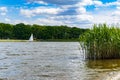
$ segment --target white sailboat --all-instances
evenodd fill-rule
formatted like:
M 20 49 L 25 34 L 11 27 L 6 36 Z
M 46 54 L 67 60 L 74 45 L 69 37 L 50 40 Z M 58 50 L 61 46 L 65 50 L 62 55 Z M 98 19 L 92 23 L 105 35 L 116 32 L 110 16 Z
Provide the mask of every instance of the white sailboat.
M 33 35 L 32 33 L 29 39 L 29 42 L 32 42 L 33 40 Z

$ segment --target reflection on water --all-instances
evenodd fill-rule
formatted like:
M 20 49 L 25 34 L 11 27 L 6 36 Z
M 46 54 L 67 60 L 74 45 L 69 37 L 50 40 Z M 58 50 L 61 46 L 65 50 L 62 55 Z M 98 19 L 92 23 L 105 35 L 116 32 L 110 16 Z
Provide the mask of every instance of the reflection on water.
M 114 70 L 120 68 L 120 59 L 115 59 L 111 60 L 92 60 L 86 61 L 87 68 L 88 67 L 94 69 L 113 69 Z
M 119 72 L 120 66 L 120 60 L 106 60 L 88 61 L 84 60 L 84 56 L 80 47 L 79 43 L 75 42 L 14 42 L 6 42 L 2 43 L 1 41 L 0 46 L 0 79 L 7 80 L 110 80 L 110 79 L 112 74 L 113 73 L 117 74 Z M 118 80 L 114 78 L 115 79 L 111 79 L 112 80 Z

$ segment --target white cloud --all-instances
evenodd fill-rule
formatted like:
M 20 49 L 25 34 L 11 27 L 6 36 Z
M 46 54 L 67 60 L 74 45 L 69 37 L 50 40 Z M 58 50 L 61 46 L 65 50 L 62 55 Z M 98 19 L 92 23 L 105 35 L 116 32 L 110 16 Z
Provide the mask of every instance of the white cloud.
M 7 10 L 8 12 L 7 7 L 0 7 L 0 11 L 3 12 L 7 12 Z
M 54 16 L 50 17 L 50 15 L 48 18 L 56 20 L 67 20 L 76 19 L 76 15 L 62 15 L 60 16 Z
M 27 9 L 20 9 L 20 13 L 26 17 L 31 17 L 36 15 L 31 11 Z
M 46 5 L 47 5 L 49 4 L 43 1 L 35 1 L 35 3 Z
M 103 3 L 100 1 L 93 1 L 93 5 L 98 6 L 103 6 Z
M 56 16 L 50 17 L 50 16 L 47 18 L 42 18 L 36 19 L 38 20 L 34 22 L 37 23 L 45 25 L 63 25 L 74 26 L 78 26 L 79 28 L 80 24 L 78 23 L 84 22 L 82 23 L 87 23 L 92 24 L 93 17 L 90 15 L 84 14 L 86 15 L 82 14 L 84 15 L 68 15 L 60 16 Z M 89 24 L 84 24 L 87 25 Z M 83 27 L 85 26 L 80 26 Z M 91 26 L 90 25 L 90 27 L 91 27 Z
M 7 11 L 7 7 L 0 7 L 0 15 L 5 16 L 8 10 Z
M 35 8 L 37 9 L 33 10 L 33 13 L 40 14 L 57 14 L 63 10 L 59 8 L 51 8 L 41 7 L 39 8 Z
M 0 15 L 5 16 L 7 14 L 5 12 L 1 12 Z
M 117 19 L 118 20 L 115 16 L 114 17 L 112 12 L 114 11 L 111 10 L 109 11 L 105 11 L 107 12 L 101 11 L 99 13 L 95 14 L 93 14 L 93 18 L 92 22 L 95 24 L 105 23 L 110 24 L 118 23 Z
M 115 7 L 119 10 L 120 10 L 120 6 Z
M 120 6 L 120 1 L 118 0 L 117 1 L 111 2 L 109 2 L 104 4 L 98 3 L 100 4 L 102 4 L 98 6 L 102 6 L 104 7 L 115 6 Z
M 118 5 L 117 5 L 115 10 L 112 12 L 112 16 L 114 20 L 114 21 L 119 23 L 120 21 L 120 6 Z
M 42 7 L 37 7 L 34 9 L 29 10 L 31 9 L 21 9 L 20 12 L 21 14 L 27 17 L 31 17 L 37 15 L 42 14 L 46 15 L 44 14 L 49 14 L 49 15 L 53 14 L 54 15 L 60 13 L 58 12 L 63 12 L 65 10 L 60 8 L 56 8 Z
M 93 4 L 92 0 L 83 0 L 79 2 L 77 2 L 79 3 L 75 5 L 82 6 L 92 5 L 92 2 Z
M 53 19 L 47 19 L 43 18 L 45 19 L 38 18 L 36 22 L 39 23 L 41 23 L 43 25 L 60 25 L 65 24 L 61 21 L 57 21 Z
M 82 7 L 78 7 L 80 8 L 76 8 L 78 9 L 76 10 L 78 14 L 82 14 L 86 13 L 86 8 Z
M 82 0 L 84 1 L 80 2 L 75 6 L 79 7 L 75 10 L 80 13 L 81 10 L 81 12 L 84 11 L 84 14 L 81 14 L 77 15 L 77 20 L 80 20 L 80 22 L 85 21 L 86 21 L 86 20 L 91 22 L 91 24 L 96 24 L 97 22 L 97 24 L 101 23 L 105 23 L 110 24 L 119 23 L 120 21 L 120 1 L 111 2 L 103 4 L 102 1 L 98 0 L 88 0 L 88 3 L 87 0 Z M 96 11 L 92 12 L 89 14 L 89 11 L 88 13 L 85 7 L 87 6 L 91 6 L 89 5 L 94 5 L 96 8 L 95 7 Z M 107 10 L 107 6 L 108 8 L 110 6 L 118 6 L 116 8 L 118 9 L 111 10 Z M 101 8 L 104 8 L 103 11 Z M 105 8 L 106 10 L 105 12 L 104 10 Z
M 39 18 L 31 22 L 29 22 L 30 24 L 34 23 L 46 25 L 62 25 L 75 26 L 79 26 L 81 25 L 77 23 L 83 22 L 86 23 L 84 22 L 92 24 L 93 16 L 87 13 L 85 6 L 90 5 L 94 4 L 93 3 L 93 1 L 91 0 L 85 0 L 83 1 L 81 2 L 83 3 L 79 3 L 74 5 L 66 5 L 58 6 L 57 8 L 53 7 L 55 8 L 49 7 L 37 7 L 33 9 L 22 9 L 20 10 L 21 14 L 25 16 L 26 17 L 30 17 L 40 15 L 42 15 L 42 18 Z M 69 10 L 71 8 L 73 7 L 77 7 L 72 9 L 76 9 L 77 14 L 75 15 L 58 15 L 59 13 Z M 96 5 L 100 5 L 100 3 L 96 2 Z
M 120 7 L 118 6 L 116 10 L 115 9 L 113 13 L 112 11 L 112 16 L 110 16 L 114 19 L 114 23 L 119 23 L 120 21 Z
M 117 10 L 111 14 L 114 16 L 120 16 L 120 11 L 117 11 Z
M 79 2 L 75 5 L 78 6 L 86 7 L 85 6 L 95 5 L 96 7 L 100 6 L 104 6 L 103 5 L 102 1 L 98 0 L 83 0 Z
M 107 3 L 103 6 L 115 6 L 113 5 L 117 6 L 120 6 L 120 0 L 118 0 L 116 1 Z
M 11 22 L 11 21 L 9 18 L 5 18 L 6 23 L 7 22 Z
M 92 15 L 82 14 L 80 15 L 78 15 L 76 16 L 79 21 L 92 21 L 93 20 L 93 16 Z
M 102 4 L 99 6 L 103 6 L 101 7 L 106 8 L 112 6 L 116 6 L 116 8 L 113 9 L 114 8 L 110 8 L 112 9 L 114 10 L 108 10 L 104 11 L 101 13 L 100 13 L 102 10 L 97 13 L 99 14 L 93 14 L 94 18 L 93 23 L 104 23 L 111 24 L 115 24 L 120 22 L 120 0 L 117 0 L 117 1 L 105 3 L 106 4 Z
M 33 16 L 37 16 L 39 17 L 32 21 L 26 21 L 28 22 L 22 21 L 15 21 L 18 22 L 23 22 L 32 24 L 37 23 L 35 24 L 51 25 L 60 25 L 77 26 L 82 26 L 82 27 L 86 26 L 90 27 L 93 25 L 91 24 L 98 23 L 96 24 L 102 23 L 106 23 L 110 24 L 120 22 L 120 1 L 105 3 L 104 3 L 100 0 L 79 0 L 79 2 L 75 4 L 71 5 L 58 5 L 57 7 L 53 6 L 55 7 L 50 6 L 52 7 L 45 6 L 43 7 L 39 7 L 28 9 L 20 9 L 20 13 L 26 17 L 31 17 L 31 20 Z M 88 12 L 86 8 L 86 6 L 91 6 L 91 5 L 95 6 L 95 8 L 96 10 Z M 107 7 L 112 6 L 114 5 L 118 6 L 113 11 L 111 10 L 107 10 Z M 37 2 L 37 3 L 46 5 L 50 3 L 47 3 L 45 2 L 41 0 Z M 76 11 L 77 12 L 73 15 L 74 14 L 70 14 L 68 13 L 72 11 Z M 67 15 L 61 14 L 58 13 L 62 13 L 60 12 L 66 12 Z M 39 16 L 39 15 L 43 17 L 41 19 Z M 69 10 L 72 9 L 74 10 Z M 105 9 L 106 11 L 103 10 Z
M 34 21 L 32 21 L 30 22 L 26 20 L 14 20 L 10 23 L 15 24 L 23 23 L 28 24 L 32 24 L 30 23 Z

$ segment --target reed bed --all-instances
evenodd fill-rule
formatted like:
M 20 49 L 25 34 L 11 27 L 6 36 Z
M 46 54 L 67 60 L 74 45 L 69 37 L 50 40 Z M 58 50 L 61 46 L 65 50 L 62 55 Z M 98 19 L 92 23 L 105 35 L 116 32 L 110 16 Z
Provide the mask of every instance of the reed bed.
M 81 44 L 81 46 L 84 50 L 85 52 L 85 58 L 88 59 L 95 59 L 93 60 L 100 59 L 116 59 L 120 58 L 120 28 L 119 28 L 115 26 L 111 26 L 104 24 L 100 24 L 98 25 L 94 25 L 94 27 L 80 36 L 80 41 L 84 43 Z

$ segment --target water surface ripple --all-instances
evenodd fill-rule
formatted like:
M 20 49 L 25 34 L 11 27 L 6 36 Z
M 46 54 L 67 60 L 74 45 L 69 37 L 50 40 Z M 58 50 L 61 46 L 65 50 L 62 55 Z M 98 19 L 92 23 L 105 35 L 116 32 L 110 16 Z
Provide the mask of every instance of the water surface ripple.
M 83 54 L 79 44 L 78 42 L 4 42 L 0 42 L 0 79 L 3 80 L 107 80 L 117 80 L 117 78 L 115 79 L 115 75 L 118 77 L 118 75 L 120 67 L 120 60 L 106 60 L 88 61 L 84 59 L 84 54 Z M 113 77 L 110 76 L 114 74 L 115 74 Z

